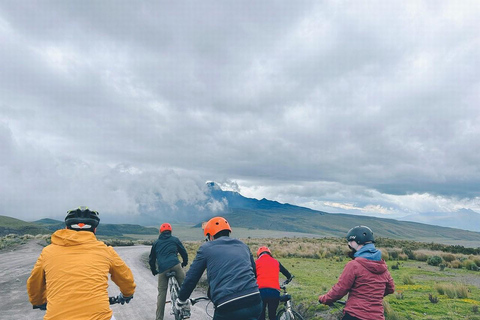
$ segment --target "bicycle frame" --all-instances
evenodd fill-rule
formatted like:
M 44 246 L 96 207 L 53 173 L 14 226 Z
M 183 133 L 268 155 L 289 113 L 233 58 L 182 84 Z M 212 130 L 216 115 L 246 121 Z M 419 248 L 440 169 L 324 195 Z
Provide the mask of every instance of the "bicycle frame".
M 278 320 L 304 320 L 302 316 L 292 308 L 291 295 L 287 293 L 286 286 L 291 280 L 291 278 L 289 282 L 289 280 L 287 280 L 279 286 L 283 290 L 283 294 L 280 297 L 280 302 L 284 304 L 284 306 L 277 312 L 276 316 Z
M 175 277 L 176 274 L 174 270 L 165 274 L 168 279 L 168 286 L 170 294 L 171 302 L 171 314 L 175 316 L 175 320 L 181 320 L 190 318 L 190 310 L 188 310 L 184 308 L 180 309 L 180 310 L 176 308 L 175 301 L 177 300 L 178 296 L 180 290 L 179 285 Z

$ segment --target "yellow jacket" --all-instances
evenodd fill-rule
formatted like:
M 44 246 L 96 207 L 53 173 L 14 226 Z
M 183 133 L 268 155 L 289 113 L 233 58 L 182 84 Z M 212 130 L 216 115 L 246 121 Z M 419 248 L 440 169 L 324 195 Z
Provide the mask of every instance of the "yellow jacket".
M 30 301 L 34 305 L 40 305 L 48 302 L 44 320 L 64 320 L 69 319 L 94 320 L 111 320 L 112 312 L 109 306 L 108 295 L 108 276 L 110 272 L 112 281 L 117 284 L 125 297 L 133 295 L 136 286 L 134 281 L 132 272 L 112 247 L 108 247 L 102 242 L 97 240 L 93 232 L 85 231 L 78 231 L 63 229 L 55 232 L 52 236 L 52 244 L 44 248 L 33 269 L 27 283 L 27 289 Z

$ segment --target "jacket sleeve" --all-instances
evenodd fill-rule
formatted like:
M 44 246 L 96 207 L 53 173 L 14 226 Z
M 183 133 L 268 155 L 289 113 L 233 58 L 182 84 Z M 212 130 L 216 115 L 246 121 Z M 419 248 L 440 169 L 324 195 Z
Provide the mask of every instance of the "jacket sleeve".
M 250 259 L 252 266 L 253 271 L 255 276 L 256 279 L 257 277 L 257 273 L 255 260 L 254 260 L 253 256 L 249 250 L 250 254 Z
M 181 241 L 177 239 L 177 249 L 181 256 L 185 265 L 186 264 L 188 263 L 188 254 L 186 250 Z
M 111 246 L 107 248 L 110 250 L 111 261 L 110 272 L 111 276 L 111 280 L 119 287 L 122 294 L 126 297 L 132 296 L 135 291 L 136 285 L 134 281 L 133 275 L 130 269 Z
M 329 305 L 336 301 L 340 299 L 348 293 L 352 287 L 354 283 L 356 278 L 355 271 L 354 260 L 347 263 L 337 283 L 332 287 L 328 293 L 319 297 L 319 302 L 325 304 Z
M 45 274 L 43 266 L 43 251 L 37 260 L 33 268 L 30 276 L 27 281 L 27 290 L 29 297 L 29 299 L 32 305 L 41 305 L 47 303 L 46 290 L 46 283 Z
M 390 273 L 387 270 L 388 276 L 388 281 L 385 290 L 384 296 L 389 295 L 387 294 L 392 294 L 395 290 L 395 286 L 394 281 Z
M 157 242 L 154 242 L 154 243 L 152 246 L 149 257 L 149 262 L 150 268 L 153 274 L 158 272 L 156 266 L 156 254 L 155 243 Z
M 288 270 L 279 262 L 280 272 L 288 279 L 290 279 L 292 276 Z
M 202 245 L 198 250 L 195 258 L 190 267 L 182 284 L 179 294 L 178 299 L 182 301 L 186 301 L 190 296 L 197 284 L 206 268 L 207 259 L 206 258 L 203 251 Z

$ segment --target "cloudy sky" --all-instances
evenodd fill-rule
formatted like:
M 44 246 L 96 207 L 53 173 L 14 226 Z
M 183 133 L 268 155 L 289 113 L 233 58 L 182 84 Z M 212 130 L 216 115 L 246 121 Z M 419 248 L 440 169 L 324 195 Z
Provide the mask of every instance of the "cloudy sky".
M 79 205 L 88 205 L 106 214 L 129 215 L 184 201 L 190 203 L 205 200 L 205 181 L 211 181 L 249 197 L 271 199 L 325 211 L 396 217 L 419 212 L 452 211 L 464 208 L 480 211 L 480 1 L 67 1 L 0 0 L 0 214 L 27 219 L 57 215 Z

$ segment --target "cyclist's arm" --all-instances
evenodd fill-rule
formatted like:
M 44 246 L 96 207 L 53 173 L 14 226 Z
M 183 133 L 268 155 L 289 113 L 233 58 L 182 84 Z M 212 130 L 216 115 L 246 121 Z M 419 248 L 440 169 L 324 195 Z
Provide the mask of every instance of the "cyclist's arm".
M 183 283 L 181 287 L 178 299 L 182 301 L 186 301 L 190 296 L 197 284 L 206 268 L 206 258 L 203 252 L 202 247 L 200 247 L 197 252 L 196 256 L 189 269 L 187 273 Z
M 288 270 L 279 262 L 280 272 L 288 279 L 290 279 L 292 276 Z
M 155 247 L 156 241 L 152 246 L 151 251 L 149 257 L 149 263 L 151 271 L 156 274 L 158 272 L 156 268 L 156 251 Z
M 42 305 L 47 302 L 46 293 L 46 283 L 45 274 L 43 266 L 43 253 L 40 255 L 33 268 L 30 276 L 27 281 L 27 290 L 31 304 L 35 306 L 36 305 Z
M 181 241 L 177 239 L 177 249 L 181 256 L 185 265 L 188 264 L 188 254 L 185 248 L 181 242 Z
M 110 269 L 111 279 L 119 288 L 124 297 L 129 297 L 133 295 L 136 287 L 136 285 L 134 281 L 133 274 L 130 269 L 120 257 L 112 247 L 107 247 L 110 251 L 111 264 Z
M 256 279 L 257 277 L 257 275 L 256 264 L 252 254 L 250 252 L 250 259 L 252 267 L 255 277 Z
M 340 299 L 348 293 L 352 287 L 354 283 L 356 278 L 354 261 L 350 261 L 345 267 L 337 283 L 332 287 L 328 293 L 319 297 L 319 302 L 326 304 L 331 304 L 336 301 Z
M 388 295 L 393 293 L 395 289 L 395 286 L 394 281 L 390 273 L 387 270 L 388 276 L 388 280 L 385 291 L 384 296 Z

